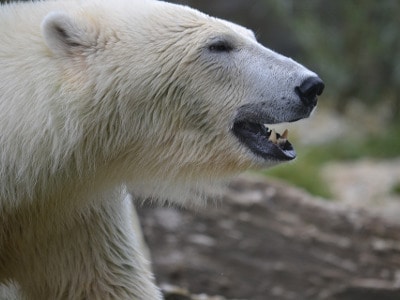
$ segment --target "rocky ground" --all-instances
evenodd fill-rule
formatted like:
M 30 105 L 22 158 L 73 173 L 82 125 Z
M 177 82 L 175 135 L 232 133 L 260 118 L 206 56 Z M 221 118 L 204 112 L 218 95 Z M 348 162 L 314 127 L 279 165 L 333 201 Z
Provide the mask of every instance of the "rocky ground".
M 400 226 L 373 215 L 361 208 L 314 198 L 302 191 L 284 184 L 258 178 L 242 177 L 233 182 L 219 205 L 204 211 L 188 211 L 175 208 L 143 208 L 139 210 L 145 235 L 152 252 L 155 272 L 159 283 L 167 289 L 167 300 L 206 299 L 289 300 L 400 300 Z M 184 290 L 174 290 L 169 285 L 181 286 L 198 295 L 190 298 Z M 201 293 L 223 296 L 209 299 Z

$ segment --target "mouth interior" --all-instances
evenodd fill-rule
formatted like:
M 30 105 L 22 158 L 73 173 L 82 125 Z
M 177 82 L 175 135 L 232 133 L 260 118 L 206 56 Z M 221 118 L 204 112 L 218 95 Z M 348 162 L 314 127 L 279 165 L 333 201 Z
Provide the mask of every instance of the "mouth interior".
M 268 127 L 270 125 L 256 123 L 247 121 L 239 121 L 234 123 L 232 130 L 236 137 L 255 154 L 265 159 L 273 160 L 286 161 L 294 159 L 296 157 L 296 153 L 288 138 L 288 132 L 287 128 L 282 134 L 276 132 L 275 130 Z

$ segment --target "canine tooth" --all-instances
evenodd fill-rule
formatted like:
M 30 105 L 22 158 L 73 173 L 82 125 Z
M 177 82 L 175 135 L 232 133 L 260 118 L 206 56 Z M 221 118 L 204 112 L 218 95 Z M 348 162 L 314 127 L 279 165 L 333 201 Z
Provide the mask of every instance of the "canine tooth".
M 285 130 L 281 136 L 281 139 L 285 139 L 285 141 L 288 137 L 288 129 L 285 129 Z
M 272 128 L 271 133 L 269 137 L 269 140 L 273 142 L 275 145 L 277 142 L 277 137 L 276 133 L 274 129 L 273 130 Z

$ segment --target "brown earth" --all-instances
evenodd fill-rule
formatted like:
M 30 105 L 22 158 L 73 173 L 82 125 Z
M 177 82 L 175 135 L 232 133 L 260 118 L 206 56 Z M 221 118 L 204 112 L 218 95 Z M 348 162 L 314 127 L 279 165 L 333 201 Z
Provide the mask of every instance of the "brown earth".
M 160 284 L 171 284 L 189 289 L 194 294 L 222 295 L 228 299 L 269 300 L 400 300 L 400 226 L 371 215 L 365 210 L 314 198 L 302 191 L 283 184 L 258 178 L 242 177 L 232 182 L 219 206 L 196 212 L 173 208 L 157 208 L 143 207 L 139 209 L 146 239 L 152 252 L 155 273 Z M 223 299 L 203 296 L 190 298 L 183 292 L 169 292 L 167 299 Z

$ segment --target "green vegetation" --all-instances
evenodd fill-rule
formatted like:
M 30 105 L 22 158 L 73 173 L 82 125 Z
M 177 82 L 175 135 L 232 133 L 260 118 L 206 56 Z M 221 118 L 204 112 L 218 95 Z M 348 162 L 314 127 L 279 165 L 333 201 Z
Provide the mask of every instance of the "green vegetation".
M 320 175 L 320 172 L 325 163 L 332 161 L 346 161 L 359 159 L 363 157 L 370 157 L 379 159 L 392 158 L 398 157 L 400 153 L 400 121 L 397 123 L 378 135 L 372 135 L 362 140 L 356 141 L 344 138 L 339 141 L 333 141 L 324 145 L 305 147 L 297 147 L 298 157 L 295 162 L 275 167 L 264 172 L 266 175 L 283 179 L 305 189 L 313 194 L 327 198 L 331 198 L 328 183 L 324 182 Z M 394 193 L 400 193 L 400 184 L 394 188 Z
M 398 182 L 394 187 L 392 191 L 393 194 L 400 195 L 400 182 Z

